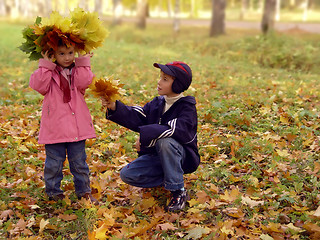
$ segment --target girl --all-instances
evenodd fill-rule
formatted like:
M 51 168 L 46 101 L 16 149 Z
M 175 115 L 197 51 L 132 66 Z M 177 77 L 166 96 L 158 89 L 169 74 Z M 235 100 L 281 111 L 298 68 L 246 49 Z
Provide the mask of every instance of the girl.
M 72 46 L 68 47 L 60 39 L 57 49 L 50 54 L 48 51 L 41 53 L 43 58 L 39 59 L 39 68 L 30 76 L 30 87 L 44 96 L 39 136 L 38 140 L 40 144 L 45 144 L 46 157 L 44 170 L 45 190 L 50 200 L 58 200 L 64 198 L 64 194 L 60 187 L 63 176 L 62 169 L 67 153 L 71 174 L 72 172 L 76 195 L 79 199 L 83 197 L 90 200 L 95 204 L 100 204 L 91 194 L 89 175 L 89 168 L 86 162 L 85 143 L 86 139 L 96 137 L 90 113 L 86 104 L 84 97 L 85 90 L 91 82 L 94 75 L 91 70 L 90 63 L 90 58 L 93 54 L 88 54 L 75 58 L 75 48 Z

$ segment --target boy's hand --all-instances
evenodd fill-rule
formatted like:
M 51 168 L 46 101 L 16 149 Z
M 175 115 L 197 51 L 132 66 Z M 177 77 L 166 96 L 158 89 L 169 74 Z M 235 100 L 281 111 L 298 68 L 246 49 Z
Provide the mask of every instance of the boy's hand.
M 138 152 L 140 151 L 140 144 L 141 146 L 140 142 L 140 138 L 138 138 L 135 143 L 135 146 Z
M 53 61 L 54 57 L 53 54 L 51 54 L 50 55 L 49 50 L 48 50 L 44 52 L 41 52 L 42 57 L 46 60 L 51 61 Z
M 117 110 L 116 109 L 116 102 L 113 102 L 109 101 L 102 97 L 101 99 L 102 101 L 102 106 L 113 111 Z

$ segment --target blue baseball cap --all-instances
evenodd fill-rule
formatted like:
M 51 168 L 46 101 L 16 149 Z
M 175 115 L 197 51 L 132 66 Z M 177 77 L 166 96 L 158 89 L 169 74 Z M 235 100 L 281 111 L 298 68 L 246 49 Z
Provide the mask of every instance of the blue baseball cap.
M 154 63 L 153 66 L 157 68 L 159 68 L 165 73 L 175 78 L 174 81 L 172 85 L 172 91 L 176 93 L 180 93 L 188 89 L 192 81 L 192 72 L 190 68 L 186 63 L 179 61 L 173 61 L 175 62 L 171 62 L 164 65 L 158 63 Z

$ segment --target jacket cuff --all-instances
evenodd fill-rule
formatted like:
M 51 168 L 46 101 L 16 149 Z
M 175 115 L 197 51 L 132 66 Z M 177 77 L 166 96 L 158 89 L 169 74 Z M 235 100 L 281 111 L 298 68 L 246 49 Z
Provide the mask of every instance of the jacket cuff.
M 90 57 L 79 57 L 75 59 L 75 66 L 80 67 L 90 67 Z
M 56 68 L 56 64 L 51 61 L 41 58 L 40 60 L 39 58 L 39 68 L 42 67 L 46 68 L 50 70 L 54 70 Z

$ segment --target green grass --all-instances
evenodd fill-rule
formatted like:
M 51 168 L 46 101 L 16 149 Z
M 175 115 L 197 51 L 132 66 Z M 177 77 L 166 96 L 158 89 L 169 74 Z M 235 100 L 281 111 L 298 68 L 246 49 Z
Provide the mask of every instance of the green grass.
M 213 208 L 196 203 L 194 207 L 201 212 L 191 215 L 182 215 L 173 223 L 176 229 L 165 232 L 151 228 L 145 234 L 149 237 L 156 233 L 165 239 L 176 239 L 178 235 L 187 236 L 189 230 L 183 223 L 192 217 L 197 218 L 199 226 L 207 226 L 213 230 L 202 236 L 208 239 L 221 232 L 224 222 L 231 221 L 231 217 L 224 213 L 230 207 L 241 209 L 245 214 L 242 224 L 245 229 L 256 228 L 262 233 L 273 235 L 272 231 L 262 227 L 274 222 L 280 224 L 279 213 L 286 214 L 294 225 L 302 221 L 306 224 L 317 223 L 317 219 L 309 217 L 319 204 L 319 149 L 318 140 L 320 125 L 319 85 L 320 44 L 318 35 L 293 33 L 289 35 L 280 33 L 264 37 L 259 32 L 234 30 L 226 35 L 215 38 L 208 38 L 209 29 L 183 26 L 178 35 L 174 33 L 169 25 L 149 25 L 145 31 L 135 29 L 133 25 L 123 25 L 109 28 L 110 34 L 102 48 L 96 50 L 92 59 L 92 68 L 97 76 L 112 75 L 126 85 L 127 95 L 123 100 L 129 104 L 144 104 L 157 94 L 156 87 L 159 71 L 151 65 L 155 62 L 164 63 L 176 60 L 186 61 L 193 69 L 193 82 L 186 94 L 194 95 L 197 100 L 199 127 L 199 147 L 202 163 L 196 173 L 186 176 L 186 181 L 194 199 L 204 191 L 217 202 L 226 192 L 238 188 L 242 196 L 247 195 L 254 199 L 266 201 L 263 206 L 252 208 L 243 205 L 240 198 Z M 42 218 L 56 217 L 50 221 L 54 226 L 43 231 L 46 238 L 72 238 L 81 239 L 89 231 L 98 228 L 107 215 L 102 215 L 94 209 L 76 208 L 63 204 L 51 205 L 45 201 L 42 181 L 27 166 L 41 173 L 43 160 L 39 154 L 44 150 L 35 143 L 41 107 L 41 96 L 28 88 L 29 75 L 37 68 L 37 62 L 28 62 L 26 55 L 16 48 L 21 44 L 23 24 L 0 22 L 0 85 L 0 105 L 1 113 L 0 122 L 1 170 L 0 211 L 10 208 L 29 219 L 33 216 L 38 222 Z M 106 121 L 99 101 L 88 95 L 87 101 L 96 125 L 98 137 L 95 143 L 88 148 L 89 164 L 92 168 L 97 162 L 105 163 L 113 174 L 103 192 L 104 208 L 109 210 L 116 209 L 114 213 L 118 226 L 133 229 L 145 221 L 152 222 L 154 210 L 141 208 L 141 200 L 152 194 L 160 199 L 160 206 L 164 205 L 163 191 L 139 192 L 120 182 L 117 167 L 125 162 L 124 156 L 131 159 L 136 156 L 132 147 L 136 134 Z M 19 236 L 9 232 L 21 217 L 16 216 L 9 220 L 1 222 L 0 236 Z M 78 215 L 78 220 L 66 223 L 57 217 L 59 213 Z M 312 239 L 312 230 L 299 234 L 300 239 Z M 29 193 L 30 201 L 15 195 L 16 191 Z M 31 205 L 40 205 L 41 209 L 35 212 L 24 206 Z M 92 173 L 94 179 L 100 179 L 101 172 L 95 169 Z M 126 216 L 134 216 L 138 221 L 124 220 Z M 65 186 L 72 182 L 69 175 L 64 181 Z M 37 227 L 30 227 L 35 234 L 39 233 Z M 127 196 L 122 195 L 125 191 L 133 192 Z M 75 199 L 74 194 L 68 191 L 70 198 Z M 212 185 L 217 187 L 219 191 L 214 191 Z M 109 144 L 116 145 L 108 149 Z M 106 151 L 111 150 L 111 157 Z M 159 220 L 162 224 L 167 220 Z M 23 179 L 23 184 L 17 180 Z

